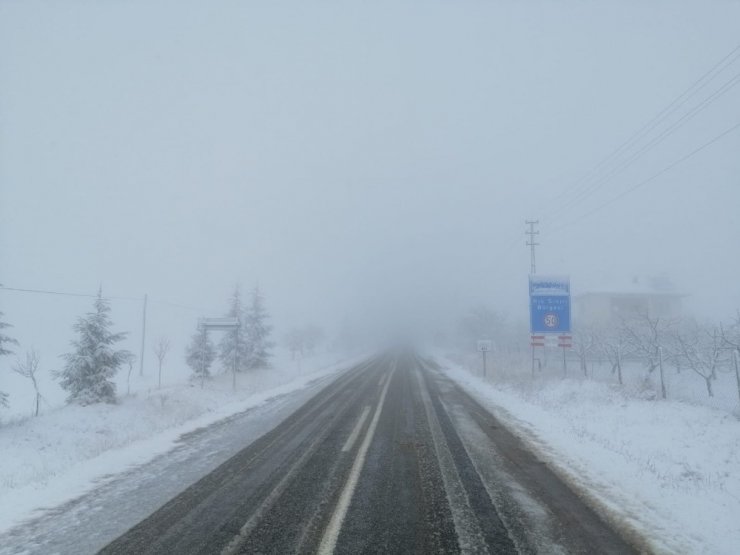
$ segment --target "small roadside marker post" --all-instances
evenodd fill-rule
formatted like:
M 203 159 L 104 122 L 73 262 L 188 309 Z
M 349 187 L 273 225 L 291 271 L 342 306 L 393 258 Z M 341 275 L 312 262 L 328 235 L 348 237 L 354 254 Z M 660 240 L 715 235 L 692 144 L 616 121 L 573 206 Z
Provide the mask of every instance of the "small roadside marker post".
M 535 372 L 535 360 L 536 362 L 535 353 L 536 347 L 540 347 L 545 348 L 545 335 L 531 335 L 531 343 L 532 365 L 532 375 L 534 378 Z
M 566 353 L 568 348 L 572 348 L 572 337 L 569 335 L 558 335 L 558 346 L 563 349 L 563 365 L 564 375 L 568 376 L 567 375 L 567 366 Z
M 487 375 L 486 362 L 486 358 L 487 352 L 491 350 L 492 342 L 489 340 L 478 340 L 478 351 L 482 353 L 483 361 L 483 373 L 484 379 Z

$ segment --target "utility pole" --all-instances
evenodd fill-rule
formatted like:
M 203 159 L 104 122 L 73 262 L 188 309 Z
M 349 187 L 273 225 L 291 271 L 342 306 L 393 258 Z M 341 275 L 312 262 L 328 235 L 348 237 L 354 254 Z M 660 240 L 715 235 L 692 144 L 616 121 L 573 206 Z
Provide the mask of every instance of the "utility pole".
M 145 341 L 146 333 L 146 321 L 147 299 L 147 294 L 145 294 L 143 301 L 142 329 L 141 345 L 140 364 L 139 373 L 141 378 L 143 376 L 144 362 Z
M 535 236 L 539 235 L 539 231 L 535 231 L 535 226 L 540 222 L 537 220 L 531 221 L 526 219 L 525 223 L 529 226 L 529 230 L 525 231 L 525 235 L 529 235 L 526 245 L 531 247 L 531 273 L 532 275 L 536 274 L 536 266 L 535 247 L 539 245 L 535 240 Z

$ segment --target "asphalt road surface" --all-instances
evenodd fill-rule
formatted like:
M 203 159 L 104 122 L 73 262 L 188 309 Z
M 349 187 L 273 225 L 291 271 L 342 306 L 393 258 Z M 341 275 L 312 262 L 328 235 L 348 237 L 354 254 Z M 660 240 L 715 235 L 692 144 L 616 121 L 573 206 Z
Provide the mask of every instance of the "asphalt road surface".
M 158 553 L 176 554 L 341 553 L 493 553 L 633 553 L 637 552 L 610 528 L 491 415 L 427 363 L 408 353 L 378 357 L 345 373 L 271 431 L 252 443 L 100 551 L 105 554 Z

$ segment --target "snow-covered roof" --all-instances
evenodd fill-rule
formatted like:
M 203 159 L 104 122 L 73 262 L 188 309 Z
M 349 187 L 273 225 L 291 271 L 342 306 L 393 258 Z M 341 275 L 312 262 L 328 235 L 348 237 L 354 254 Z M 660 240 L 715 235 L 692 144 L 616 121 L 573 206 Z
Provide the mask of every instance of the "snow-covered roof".
M 616 283 L 608 282 L 597 287 L 579 290 L 576 297 L 582 297 L 590 295 L 629 296 L 655 296 L 678 297 L 685 297 L 689 295 L 676 291 L 675 287 L 671 281 L 665 276 L 657 277 L 635 277 L 630 280 L 626 280 L 620 283 Z

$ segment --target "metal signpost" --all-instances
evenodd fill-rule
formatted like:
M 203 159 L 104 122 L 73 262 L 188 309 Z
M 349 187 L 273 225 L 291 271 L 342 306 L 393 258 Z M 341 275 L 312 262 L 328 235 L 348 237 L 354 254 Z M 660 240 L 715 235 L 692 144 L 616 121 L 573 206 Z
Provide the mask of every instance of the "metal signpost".
M 530 322 L 532 357 L 532 370 L 534 374 L 535 362 L 535 347 L 545 347 L 545 339 L 547 335 L 557 335 L 559 347 L 563 348 L 563 358 L 564 372 L 566 368 L 566 349 L 571 347 L 571 313 L 570 280 L 567 276 L 529 275 Z
M 482 353 L 483 361 L 483 376 L 486 377 L 486 356 L 487 352 L 491 351 L 492 345 L 491 340 L 478 340 L 477 345 L 478 349 L 477 350 Z

